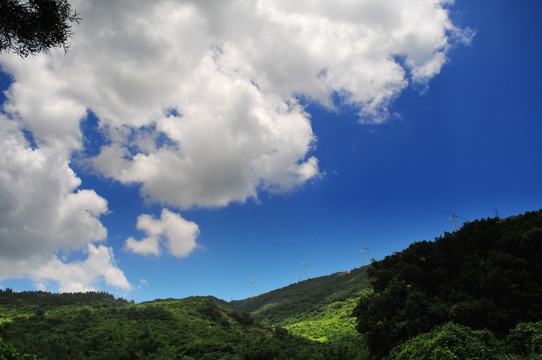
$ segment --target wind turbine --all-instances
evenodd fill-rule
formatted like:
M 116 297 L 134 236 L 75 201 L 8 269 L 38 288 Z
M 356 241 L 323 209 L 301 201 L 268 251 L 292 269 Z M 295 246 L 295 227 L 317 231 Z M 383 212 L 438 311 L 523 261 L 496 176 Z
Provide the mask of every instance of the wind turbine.
M 454 224 L 455 230 L 456 231 L 458 231 L 458 227 L 456 222 L 456 218 L 466 219 L 462 217 L 457 215 L 452 212 L 451 215 L 450 219 L 452 219 Z
M 359 251 L 363 253 L 364 261 L 363 265 L 366 265 L 367 264 L 366 251 L 367 250 L 372 250 L 368 248 L 366 248 L 362 243 L 362 249 Z
M 307 267 L 311 265 L 312 264 L 308 264 L 302 263 L 304 268 L 305 281 L 306 280 L 308 279 L 307 271 Z
M 253 277 L 253 279 L 249 282 L 247 283 L 251 285 L 251 298 L 255 297 L 254 296 L 254 279 L 256 277 Z

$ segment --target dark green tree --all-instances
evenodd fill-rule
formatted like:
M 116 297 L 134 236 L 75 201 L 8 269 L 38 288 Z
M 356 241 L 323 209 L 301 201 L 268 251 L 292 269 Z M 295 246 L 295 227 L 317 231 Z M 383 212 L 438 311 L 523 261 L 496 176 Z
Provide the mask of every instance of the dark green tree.
M 508 351 L 514 354 L 518 354 L 522 356 L 532 356 L 532 358 L 540 358 L 542 355 L 542 320 L 537 322 L 523 323 L 517 325 L 509 334 L 507 338 Z
M 26 1 L 14 0 L 0 0 L 0 51 L 14 51 L 19 55 L 24 57 L 54 48 L 63 48 L 66 52 L 69 47 L 69 39 L 72 35 L 72 29 L 71 24 L 80 20 L 76 11 L 73 10 L 67 0 L 30 0 Z
M 393 347 L 419 334 L 428 332 L 435 327 L 451 321 L 475 329 L 487 329 L 502 338 L 519 323 L 542 319 L 542 218 L 542 210 L 504 219 L 494 218 L 467 223 L 459 231 L 448 233 L 432 242 L 424 241 L 412 244 L 406 249 L 372 264 L 368 270 L 374 286 L 374 293 L 362 297 L 355 311 L 358 321 L 358 331 L 365 335 L 371 353 L 378 358 L 385 357 Z

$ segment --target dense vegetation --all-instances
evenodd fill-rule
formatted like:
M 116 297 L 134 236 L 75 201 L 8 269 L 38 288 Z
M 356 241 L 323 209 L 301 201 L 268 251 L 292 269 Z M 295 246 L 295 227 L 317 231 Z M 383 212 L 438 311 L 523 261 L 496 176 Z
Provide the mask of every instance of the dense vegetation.
M 445 234 L 432 242 L 418 242 L 367 267 L 304 281 L 250 299 L 228 302 L 211 297 L 159 300 L 138 304 L 103 293 L 52 294 L 44 292 L 15 292 L 8 289 L 0 291 L 0 359 L 222 359 L 239 360 L 266 359 L 365 360 L 369 359 L 408 360 L 474 359 L 483 360 L 531 360 L 542 359 L 542 210 L 504 219 L 494 218 L 467 223 L 459 231 Z
M 542 210 L 504 219 L 496 218 L 476 221 L 465 224 L 458 232 L 448 233 L 432 242 L 425 241 L 414 243 L 404 251 L 392 255 L 371 265 L 367 271 L 373 282 L 374 292 L 362 296 L 355 312 L 358 319 L 358 330 L 366 336 L 370 351 L 374 357 L 381 358 L 387 355 L 391 350 L 409 339 L 419 346 L 415 341 L 424 341 L 452 328 L 434 329 L 449 322 L 466 326 L 472 330 L 488 330 L 497 339 L 504 339 L 517 324 L 542 320 L 542 215 Z M 402 359 L 406 357 L 398 357 L 395 350 L 393 358 Z M 420 335 L 418 340 L 411 339 Z M 527 326 L 536 326 L 532 324 L 523 324 Z
M 41 292 L 16 293 L 8 290 L 0 292 L 0 313 L 2 317 L 0 328 L 0 337 L 4 339 L 2 343 L 14 354 L 36 354 L 38 359 L 194 359 L 337 359 L 349 359 L 348 351 L 325 345 L 292 335 L 287 330 L 277 327 L 273 329 L 256 324 L 250 315 L 225 308 L 218 299 L 210 297 L 196 297 L 180 300 L 161 300 L 135 305 L 102 293 L 70 294 L 52 294 Z
M 542 358 L 542 321 L 534 323 L 521 323 L 511 330 L 508 336 L 502 339 L 498 339 L 493 332 L 486 329 L 482 330 L 474 330 L 468 326 L 460 325 L 451 322 L 435 327 L 430 331 L 413 337 L 393 348 L 386 359 L 391 360 L 445 360 L 449 359 L 474 360 L 538 360 Z
M 7 343 L 4 342 L 2 338 L 0 338 L 0 359 L 3 360 L 35 360 L 37 359 L 35 355 L 29 354 L 20 354 L 16 348 L 11 344 Z
M 438 360 L 451 358 L 462 359 L 492 360 L 503 354 L 501 351 L 502 346 L 495 337 L 493 333 L 487 330 L 473 330 L 467 326 L 459 325 L 450 322 L 444 325 L 435 328 L 429 332 L 418 335 L 408 340 L 404 343 L 394 348 L 391 352 L 387 360 L 404 360 L 413 359 L 417 360 L 430 359 Z
M 257 321 L 267 325 L 284 327 L 294 334 L 299 335 L 322 342 L 340 339 L 346 336 L 357 336 L 355 328 L 355 320 L 352 316 L 352 312 L 360 296 L 369 291 L 371 286 L 365 269 L 360 268 L 347 272 L 342 272 L 307 280 L 251 298 L 239 301 L 232 301 L 226 305 L 236 310 L 250 313 Z
M 38 308 L 42 309 L 68 305 L 77 306 L 106 307 L 127 305 L 133 303 L 121 298 L 115 298 L 113 295 L 103 292 L 69 293 L 54 294 L 41 291 L 15 292 L 10 289 L 0 290 L 0 305 L 3 309 L 11 307 L 15 310 L 26 310 L 30 311 Z
M 359 298 L 363 294 L 369 292 L 371 287 L 365 268 L 359 268 L 346 272 L 342 272 L 298 282 L 287 287 L 244 300 L 228 302 L 226 306 L 236 310 L 250 313 L 257 321 L 269 326 L 280 326 L 293 334 L 326 344 L 326 348 L 337 358 L 353 360 L 367 358 L 367 349 L 364 338 L 355 330 L 355 319 L 352 314 Z

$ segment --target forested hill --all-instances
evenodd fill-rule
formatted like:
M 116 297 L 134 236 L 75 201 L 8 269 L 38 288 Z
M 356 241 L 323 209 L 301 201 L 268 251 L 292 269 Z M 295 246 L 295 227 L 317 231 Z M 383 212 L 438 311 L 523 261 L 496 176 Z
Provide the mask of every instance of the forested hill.
M 14 345 L 20 353 L 35 354 L 41 359 L 237 359 L 327 359 L 365 359 L 366 349 L 356 329 L 352 311 L 360 296 L 369 286 L 365 268 L 307 280 L 251 299 L 229 303 L 211 296 L 180 299 L 160 299 L 138 304 L 103 293 L 52 294 L 45 292 L 15 292 L 8 289 L 0 292 L 0 349 L 4 342 Z M 255 315 L 260 321 L 256 322 L 249 312 Z
M 335 340 L 341 337 L 358 335 L 355 329 L 355 320 L 352 316 L 353 309 L 362 294 L 370 291 L 371 287 L 365 268 L 358 268 L 347 272 L 342 272 L 306 280 L 254 297 L 243 300 L 230 302 L 225 305 L 239 311 L 248 312 L 258 321 L 271 326 L 282 326 L 295 334 L 304 336 L 310 339 L 322 341 Z
M 423 341 L 428 347 L 432 340 L 444 344 L 448 341 L 458 341 L 457 333 L 465 334 L 471 331 L 486 331 L 480 335 L 470 334 L 471 339 L 479 336 L 480 343 L 469 350 L 480 359 L 494 359 L 486 354 L 482 356 L 482 349 L 507 352 L 511 349 L 498 348 L 486 342 L 492 337 L 500 339 L 517 334 L 511 333 L 518 326 L 523 329 L 519 338 L 509 342 L 512 351 L 532 352 L 535 359 L 542 359 L 542 323 L 534 324 L 542 319 L 542 211 L 534 211 L 504 219 L 492 218 L 465 223 L 461 229 L 452 233 L 447 233 L 431 242 L 425 241 L 413 243 L 405 250 L 392 254 L 368 267 L 374 292 L 363 297 L 355 311 L 358 318 L 358 329 L 366 336 L 371 353 L 377 358 L 382 358 L 392 351 L 396 356 L 389 359 L 423 358 L 419 352 L 411 357 L 402 357 L 423 349 Z M 466 358 L 464 354 L 452 358 Z M 435 349 L 426 348 L 428 354 Z M 444 330 L 434 330 L 442 325 Z
M 0 289 L 0 305 L 6 308 L 11 307 L 20 311 L 24 309 L 30 311 L 38 308 L 45 309 L 57 306 L 69 306 L 67 305 L 78 306 L 103 307 L 128 305 L 130 302 L 122 298 L 116 298 L 111 294 L 103 292 L 65 293 L 57 294 L 41 291 L 34 291 L 16 292 L 9 289 L 4 290 Z
M 252 313 L 256 320 L 272 323 L 279 321 L 298 313 L 337 301 L 341 301 L 354 296 L 359 296 L 363 290 L 371 287 L 365 268 L 359 268 L 346 272 L 340 272 L 325 276 L 304 280 L 276 290 L 253 297 L 242 300 L 235 300 L 228 303 L 228 306 L 236 310 Z
M 341 360 L 334 355 L 335 350 L 329 346 L 293 336 L 283 329 L 272 329 L 256 324 L 249 315 L 224 308 L 216 299 L 209 297 L 195 297 L 179 300 L 170 299 L 139 304 L 111 304 L 104 306 L 78 305 L 74 303 L 41 307 L 36 307 L 33 297 L 64 298 L 58 294 L 24 293 L 23 299 L 30 299 L 29 303 L 20 302 L 15 308 L 10 300 L 0 304 L 0 359 L 19 360 L 36 358 L 29 354 L 37 355 L 37 359 L 47 360 L 101 359 L 105 360 L 126 359 L 175 359 L 192 360 L 196 359 L 221 360 L 292 359 Z M 0 293 L 0 298 L 17 298 L 9 290 Z M 93 294 L 86 294 L 91 299 Z
M 307 280 L 245 300 L 228 302 L 212 297 L 193 297 L 185 299 L 163 299 L 138 304 L 103 293 L 54 294 L 39 291 L 18 293 L 8 289 L 0 291 L 0 359 L 33 359 L 19 354 L 35 354 L 40 359 L 214 359 L 366 360 L 371 359 L 403 360 L 467 359 L 490 360 L 542 360 L 542 210 L 502 219 L 492 218 L 465 223 L 461 229 L 430 241 L 415 242 L 403 251 L 394 253 L 365 267 Z

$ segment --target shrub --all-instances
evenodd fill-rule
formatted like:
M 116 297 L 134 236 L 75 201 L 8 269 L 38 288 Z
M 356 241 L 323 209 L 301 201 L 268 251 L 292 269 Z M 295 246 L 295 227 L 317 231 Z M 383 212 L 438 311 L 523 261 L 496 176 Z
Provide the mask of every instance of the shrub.
M 511 331 L 507 338 L 508 351 L 515 354 L 519 354 L 524 356 L 529 355 L 542 355 L 542 320 L 537 322 L 520 323 Z
M 395 347 L 390 353 L 388 360 L 467 360 L 471 359 L 482 360 L 493 360 L 502 354 L 502 344 L 494 337 L 493 333 L 487 330 L 473 330 L 466 326 L 455 324 L 451 322 L 435 328 L 429 332 L 418 335 Z

